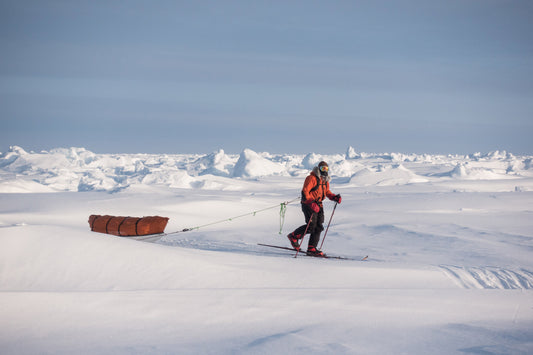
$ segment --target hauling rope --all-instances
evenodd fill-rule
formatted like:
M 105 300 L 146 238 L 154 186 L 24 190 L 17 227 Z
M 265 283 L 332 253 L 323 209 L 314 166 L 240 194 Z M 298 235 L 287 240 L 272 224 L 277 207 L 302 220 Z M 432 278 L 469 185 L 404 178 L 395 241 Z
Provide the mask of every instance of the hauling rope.
M 258 213 L 280 207 L 280 229 L 279 234 L 282 233 L 287 205 L 300 199 L 299 197 L 292 200 L 262 209 L 217 221 L 194 227 L 187 228 L 169 233 L 163 233 L 169 218 L 157 216 L 145 217 L 123 217 L 92 215 L 89 218 L 89 224 L 92 231 L 120 236 L 136 236 L 158 234 L 162 236 L 169 235 L 196 230 L 209 226 L 232 221 L 236 219 L 251 215 L 255 216 Z
M 280 229 L 279 234 L 283 233 L 282 232 L 285 216 L 286 209 L 287 205 L 296 201 L 300 199 L 300 196 L 290 201 L 284 202 L 279 204 L 259 210 L 254 211 L 240 215 L 213 222 L 195 227 L 187 228 L 173 232 L 167 233 L 164 235 L 169 235 L 174 234 L 196 230 L 209 226 L 218 224 L 232 221 L 236 219 L 252 215 L 254 216 L 258 213 L 273 209 L 279 207 L 280 207 Z

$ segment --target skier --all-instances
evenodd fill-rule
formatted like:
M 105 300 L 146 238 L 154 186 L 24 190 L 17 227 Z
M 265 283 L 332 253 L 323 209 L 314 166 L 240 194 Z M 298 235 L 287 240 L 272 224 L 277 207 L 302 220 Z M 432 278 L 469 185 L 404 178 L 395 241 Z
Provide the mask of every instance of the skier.
M 303 238 L 305 233 L 309 233 L 310 237 L 307 251 L 307 255 L 316 256 L 325 256 L 323 252 L 317 249 L 317 245 L 319 241 L 321 233 L 324 229 L 323 225 L 324 221 L 324 212 L 322 202 L 326 197 L 335 202 L 341 203 L 341 196 L 335 194 L 330 191 L 329 184 L 330 178 L 328 173 L 329 167 L 326 162 L 321 161 L 306 178 L 303 186 L 301 202 L 306 224 L 299 227 L 293 232 L 287 235 L 292 247 L 299 251 L 300 247 L 299 239 Z

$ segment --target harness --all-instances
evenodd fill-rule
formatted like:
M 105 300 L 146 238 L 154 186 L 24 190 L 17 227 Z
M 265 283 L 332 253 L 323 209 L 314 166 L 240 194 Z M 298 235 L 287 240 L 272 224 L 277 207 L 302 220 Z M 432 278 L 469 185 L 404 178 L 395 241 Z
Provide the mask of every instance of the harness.
M 316 179 L 316 184 L 312 189 L 311 187 L 310 192 L 313 192 L 319 189 L 320 185 L 328 186 L 326 185 L 328 181 L 324 181 L 323 183 L 321 183 L 321 179 L 317 176 L 313 174 L 313 175 Z M 322 200 L 324 200 L 326 198 L 325 193 L 325 189 L 322 189 L 323 197 L 322 195 Z M 304 194 L 302 189 L 301 194 L 301 200 L 303 204 L 304 198 L 305 200 Z

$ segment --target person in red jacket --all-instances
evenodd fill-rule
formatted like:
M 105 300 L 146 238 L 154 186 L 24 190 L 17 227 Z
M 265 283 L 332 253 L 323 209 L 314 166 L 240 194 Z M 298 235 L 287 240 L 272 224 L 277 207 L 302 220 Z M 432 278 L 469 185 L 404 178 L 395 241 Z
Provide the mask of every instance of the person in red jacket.
M 338 203 L 341 203 L 341 196 L 335 194 L 330 191 L 329 183 L 330 179 L 329 174 L 329 167 L 326 162 L 321 161 L 306 178 L 303 186 L 301 203 L 306 223 L 298 228 L 287 236 L 293 248 L 299 251 L 300 247 L 299 240 L 304 237 L 304 233 L 309 233 L 310 237 L 308 245 L 307 254 L 314 256 L 324 256 L 323 252 L 316 248 L 320 239 L 320 234 L 324 229 L 323 225 L 324 219 L 323 201 L 326 197 Z

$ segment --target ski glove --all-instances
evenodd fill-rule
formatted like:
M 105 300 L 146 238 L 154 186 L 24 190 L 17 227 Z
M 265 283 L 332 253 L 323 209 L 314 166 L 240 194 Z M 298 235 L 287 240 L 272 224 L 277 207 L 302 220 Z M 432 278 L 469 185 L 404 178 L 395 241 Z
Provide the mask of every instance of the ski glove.
M 341 195 L 339 194 L 335 195 L 328 196 L 329 199 L 336 202 L 340 204 L 342 200 Z
M 320 207 L 318 205 L 314 200 L 310 199 L 303 202 L 308 205 L 314 213 L 318 213 L 320 211 Z

